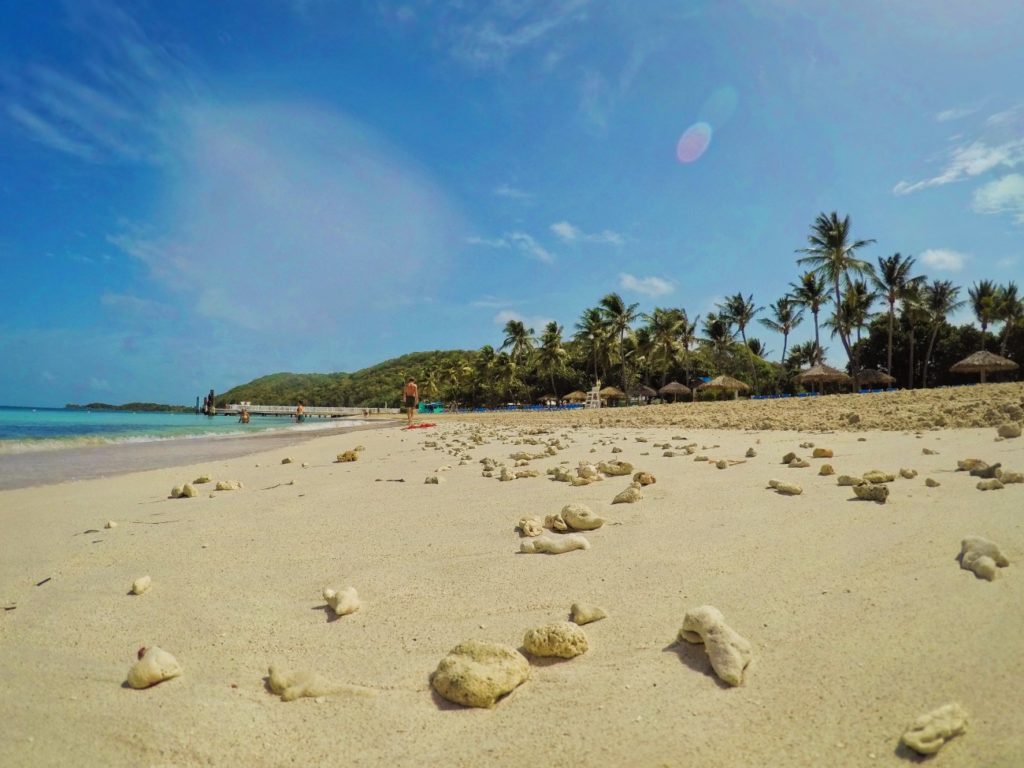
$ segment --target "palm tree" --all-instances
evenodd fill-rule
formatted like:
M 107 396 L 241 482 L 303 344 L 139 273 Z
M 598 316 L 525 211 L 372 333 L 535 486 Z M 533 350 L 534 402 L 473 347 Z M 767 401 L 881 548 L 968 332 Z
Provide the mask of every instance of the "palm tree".
M 997 294 L 997 311 L 998 319 L 1004 323 L 1001 334 L 1000 355 L 1006 356 L 1008 342 L 1011 332 L 1022 324 L 1024 317 L 1024 301 L 1018 295 L 1018 289 L 1015 282 L 1011 281 L 1005 285 L 999 288 Z
M 557 400 L 558 394 L 555 385 L 555 375 L 563 373 L 565 369 L 565 362 L 568 354 L 563 345 L 562 336 L 563 328 L 554 321 L 548 322 L 540 339 L 540 345 L 537 351 L 537 368 L 539 373 L 546 374 L 550 377 L 551 389 Z
M 788 339 L 788 335 L 802 323 L 803 307 L 797 308 L 798 302 L 788 295 L 784 295 L 768 306 L 772 314 L 771 318 L 760 318 L 759 322 L 767 328 L 783 335 L 784 339 L 780 363 L 785 361 Z
M 813 317 L 815 330 L 815 346 L 819 351 L 812 364 L 821 362 L 824 358 L 824 352 L 820 346 L 819 323 L 819 313 L 826 299 L 827 288 L 823 280 L 813 271 L 808 271 L 803 274 L 797 283 L 790 284 L 792 298 L 794 303 L 804 308 L 810 309 Z
M 994 282 L 989 280 L 981 280 L 969 289 L 969 297 L 972 309 L 981 327 L 982 335 L 981 342 L 984 349 L 985 343 L 985 334 L 989 325 L 997 320 L 998 310 L 998 290 Z
M 747 349 L 749 362 L 756 392 L 759 388 L 758 377 L 753 358 L 753 353 L 748 346 L 745 331 L 746 327 L 763 308 L 755 307 L 752 294 L 745 299 L 741 293 L 726 297 L 724 304 L 718 305 L 722 315 L 730 322 L 736 325 L 741 337 L 743 344 Z
M 752 337 L 747 340 L 746 345 L 749 351 L 756 357 L 765 358 L 769 353 L 769 351 L 764 343 L 758 337 Z
M 915 336 L 916 328 L 929 320 L 925 309 L 923 292 L 920 284 L 913 284 L 906 287 L 901 298 L 902 317 L 908 326 L 908 343 L 909 353 L 907 385 L 910 389 L 914 388 L 915 374 L 914 360 L 916 343 Z
M 678 357 L 683 326 L 688 322 L 684 311 L 680 309 L 666 309 L 655 307 L 651 314 L 642 315 L 648 321 L 647 329 L 651 338 L 651 350 L 650 357 L 660 363 L 662 373 L 661 382 L 662 387 L 666 383 L 668 370 Z
M 505 338 L 501 347 L 502 351 L 509 349 L 511 357 L 521 366 L 529 356 L 533 349 L 534 341 L 532 328 L 527 329 L 521 320 L 512 319 L 507 321 L 504 328 Z
M 786 360 L 786 367 L 793 369 L 799 369 L 805 366 L 809 367 L 818 363 L 824 356 L 825 349 L 821 348 L 819 344 L 809 341 L 801 344 L 795 344 L 790 351 L 789 356 Z
M 493 371 L 497 353 L 491 345 L 484 345 L 477 353 L 474 360 L 473 393 L 474 402 L 477 402 L 478 390 L 482 388 L 486 396 L 489 389 L 493 389 Z
M 731 347 L 734 338 L 730 321 L 720 314 L 709 313 L 703 318 L 702 329 L 704 336 L 703 340 L 711 350 L 716 368 L 721 372 L 724 355 Z
M 628 367 L 624 355 L 624 339 L 632 323 L 638 319 L 637 304 L 627 305 L 618 293 L 610 293 L 603 297 L 598 304 L 611 337 L 618 338 L 619 357 L 622 368 L 622 392 L 628 392 Z
M 872 291 L 865 280 L 857 279 L 848 282 L 844 293 L 843 308 L 843 321 L 847 333 L 856 332 L 856 341 L 852 346 L 854 350 L 853 371 L 855 373 L 860 370 L 860 353 L 861 331 L 868 327 L 868 319 L 870 315 L 871 307 L 877 297 L 876 293 Z
M 829 216 L 824 213 L 819 214 L 808 237 L 809 247 L 797 251 L 808 254 L 796 261 L 800 264 L 807 264 L 824 279 L 826 283 L 832 286 L 837 319 L 842 319 L 842 314 L 839 308 L 842 303 L 840 283 L 850 273 L 865 273 L 870 271 L 870 264 L 855 257 L 856 252 L 861 248 L 874 242 L 874 240 L 850 240 L 850 218 L 847 214 L 841 221 L 834 210 Z M 836 329 L 848 357 L 852 360 L 848 329 L 841 324 Z
M 603 378 L 599 373 L 599 363 L 602 370 L 607 362 L 610 343 L 609 331 L 599 306 L 585 309 L 576 325 L 575 339 L 585 352 L 587 357 L 593 362 L 595 382 Z
M 960 290 L 959 286 L 954 286 L 952 282 L 935 279 L 923 289 L 923 305 L 928 318 L 931 328 L 921 379 L 922 387 L 927 387 L 928 373 L 935 342 L 940 328 L 948 316 L 957 309 L 963 306 L 965 302 L 957 298 Z
M 690 323 L 684 312 L 684 321 L 680 329 L 679 343 L 682 353 L 687 385 L 692 381 L 692 359 L 690 350 L 697 342 L 696 329 L 700 319 L 699 315 Z
M 926 278 L 922 275 L 909 277 L 915 261 L 911 256 L 904 257 L 898 252 L 888 257 L 878 257 L 878 270 L 873 272 L 870 277 L 872 283 L 888 306 L 887 372 L 891 373 L 892 367 L 893 340 L 895 317 L 895 306 L 906 286 L 912 283 L 921 284 Z
M 499 390 L 504 396 L 504 401 L 515 401 L 523 385 L 520 375 L 520 366 L 512 355 L 501 352 L 495 358 L 493 368 L 496 382 L 499 386 Z

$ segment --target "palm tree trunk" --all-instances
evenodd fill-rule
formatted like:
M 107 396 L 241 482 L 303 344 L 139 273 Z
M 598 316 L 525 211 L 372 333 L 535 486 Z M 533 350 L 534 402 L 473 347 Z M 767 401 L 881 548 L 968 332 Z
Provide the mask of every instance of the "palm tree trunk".
M 781 354 L 780 364 L 785 365 L 785 356 L 787 347 L 788 339 L 788 333 L 784 333 L 784 342 L 782 350 L 782 356 Z
M 940 325 L 936 323 L 932 330 L 926 352 L 921 380 L 922 388 L 928 388 L 927 378 L 934 345 Z
M 819 324 L 818 311 L 812 311 L 815 329 L 815 359 L 812 363 L 812 365 L 821 362 L 821 350 L 819 332 Z
M 894 324 L 894 302 L 890 302 L 889 311 L 888 336 L 887 351 L 887 371 L 891 376 L 892 368 L 892 356 L 893 346 Z
M 754 383 L 754 392 L 756 393 L 759 389 L 759 384 L 756 369 L 753 358 L 753 352 L 747 344 L 745 336 L 745 331 L 741 328 L 741 336 L 744 346 L 747 350 L 752 376 Z
M 915 331 L 914 326 L 911 326 L 909 333 L 909 357 L 908 380 L 908 389 L 914 389 L 914 358 L 915 336 Z

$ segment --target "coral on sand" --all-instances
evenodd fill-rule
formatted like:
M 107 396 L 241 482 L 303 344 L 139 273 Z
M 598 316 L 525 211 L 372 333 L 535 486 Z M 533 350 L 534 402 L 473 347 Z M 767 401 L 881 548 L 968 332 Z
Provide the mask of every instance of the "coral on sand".
M 172 654 L 156 646 L 139 649 L 139 658 L 130 669 L 127 678 L 127 684 L 131 687 L 137 689 L 147 688 L 182 674 L 182 667 Z
M 578 602 L 572 604 L 570 609 L 571 621 L 576 624 L 581 625 L 607 618 L 608 614 L 606 610 L 598 606 Z
M 532 518 L 521 518 L 516 528 L 521 531 L 522 535 L 526 537 L 535 537 L 544 533 L 544 525 L 539 519 Z
M 286 670 L 273 663 L 268 669 L 268 684 L 272 692 L 280 696 L 282 701 L 291 701 L 304 697 L 318 697 L 341 693 L 351 693 L 374 696 L 377 692 L 370 688 L 331 681 L 318 673 L 308 670 Z
M 695 644 L 703 643 L 713 669 L 719 678 L 731 685 L 741 685 L 744 671 L 752 659 L 751 644 L 727 625 L 721 612 L 713 606 L 705 605 L 686 612 L 679 634 L 679 639 Z
M 147 591 L 150 587 L 152 583 L 151 577 L 149 575 L 145 575 L 134 580 L 131 589 L 131 594 L 140 595 Z
M 983 537 L 977 536 L 969 536 L 962 540 L 959 558 L 962 568 L 973 571 L 978 577 L 991 581 L 995 579 L 998 573 L 997 568 L 1007 567 L 1010 563 L 995 543 Z
M 768 485 L 782 495 L 802 495 L 802 487 L 797 484 L 785 482 L 773 479 L 769 481 Z
M 564 506 L 560 513 L 561 518 L 565 522 L 569 529 L 578 531 L 587 530 L 593 530 L 599 528 L 604 525 L 604 519 L 596 515 L 590 508 L 583 504 L 579 503 L 571 503 Z
M 354 587 L 349 586 L 339 590 L 324 588 L 321 595 L 334 612 L 336 616 L 344 616 L 358 611 L 361 607 L 361 602 Z
M 520 553 L 533 553 L 560 554 L 579 549 L 584 550 L 589 549 L 590 545 L 587 539 L 580 534 L 568 534 L 559 536 L 543 536 L 525 539 L 520 544 Z
M 502 644 L 470 640 L 459 644 L 444 657 L 431 677 L 431 685 L 438 694 L 447 700 L 465 706 L 491 708 L 503 697 L 527 680 L 530 673 L 529 663 L 524 656 L 512 647 Z
M 881 503 L 885 503 L 889 494 L 889 487 L 883 484 L 873 484 L 868 482 L 864 482 L 853 486 L 854 493 L 858 499 L 874 501 Z
M 585 633 L 577 624 L 569 622 L 558 622 L 528 630 L 524 635 L 523 646 L 527 652 L 534 656 L 549 657 L 572 658 L 586 652 L 589 647 L 588 639 Z
M 633 483 L 613 498 L 612 504 L 625 503 L 634 503 L 644 498 L 639 483 Z
M 915 721 L 904 733 L 901 738 L 902 743 L 920 754 L 927 755 L 934 754 L 950 739 L 965 732 L 966 728 L 967 716 L 963 709 L 956 703 L 950 703 L 918 717 Z

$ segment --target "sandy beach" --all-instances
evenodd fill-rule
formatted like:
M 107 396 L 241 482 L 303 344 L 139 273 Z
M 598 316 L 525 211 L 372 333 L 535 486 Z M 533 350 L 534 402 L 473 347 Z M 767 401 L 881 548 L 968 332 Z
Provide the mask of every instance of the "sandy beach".
M 265 447 L 254 453 L 73 482 L 0 491 L 0 724 L 0 764 L 23 766 L 354 765 L 886 766 L 915 762 L 899 738 L 917 716 L 956 701 L 968 715 L 966 732 L 950 740 L 930 762 L 937 766 L 1024 766 L 1024 483 L 986 492 L 957 462 L 972 457 L 1024 472 L 1024 438 L 999 439 L 998 426 L 1024 423 L 1024 384 L 1000 384 L 931 391 L 577 411 L 428 417 L 437 426 L 407 431 L 392 426 Z M 471 638 L 521 648 L 526 630 L 566 619 L 577 600 L 604 607 L 609 617 L 584 626 L 590 650 L 570 660 L 530 657 L 530 678 L 491 709 L 463 708 L 434 693 L 429 678 L 449 649 Z M 714 673 L 703 646 L 676 640 L 686 611 L 713 604 L 752 648 L 741 686 L 728 686 Z M 606 524 L 585 534 L 590 549 L 557 555 L 521 554 L 520 518 L 553 515 L 572 501 L 588 505 Z M 655 476 L 636 503 L 611 504 L 631 477 L 613 476 L 580 487 L 550 479 L 547 470 L 616 459 Z M 270 664 L 369 689 L 284 701 L 267 688 Z M 155 645 L 175 655 L 183 674 L 142 691 L 124 685 L 139 648 Z M 959 566 L 961 540 L 973 534 L 992 540 L 1010 561 L 991 582 Z M 859 499 L 836 478 L 877 469 L 894 475 L 885 504 Z M 362 609 L 337 618 L 320 595 L 324 586 L 357 588 Z M 506 482 L 481 474 L 486 457 L 510 471 L 536 470 L 539 475 Z M 171 489 L 206 474 L 195 498 L 168 498 Z M 801 485 L 801 495 L 783 496 L 768 486 L 771 479 Z M 141 595 L 128 595 L 134 580 L 149 575 L 153 585 Z M 781 463 L 790 451 L 807 460 L 803 469 Z M 547 454 L 516 467 L 513 453 Z M 214 491 L 216 481 L 239 481 L 240 490 Z M 357 461 L 336 463 L 337 454 L 359 448 Z M 832 450 L 832 458 L 812 458 L 815 447 Z

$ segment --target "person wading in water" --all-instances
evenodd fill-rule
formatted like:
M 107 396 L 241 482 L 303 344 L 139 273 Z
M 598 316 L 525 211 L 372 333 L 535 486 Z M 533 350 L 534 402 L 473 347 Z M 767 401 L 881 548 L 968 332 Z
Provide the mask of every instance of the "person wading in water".
M 408 422 L 409 427 L 413 424 L 413 413 L 418 404 L 418 388 L 414 378 L 410 376 L 406 382 L 403 390 L 404 400 L 404 405 L 407 410 Z

